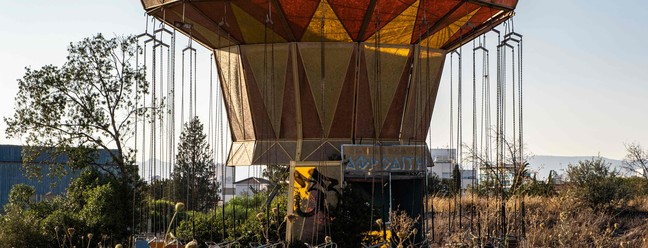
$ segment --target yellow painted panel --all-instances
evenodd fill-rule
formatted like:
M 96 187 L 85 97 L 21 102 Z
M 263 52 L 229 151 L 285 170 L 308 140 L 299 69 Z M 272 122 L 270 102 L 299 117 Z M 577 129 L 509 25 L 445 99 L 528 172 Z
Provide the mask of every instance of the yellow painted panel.
M 246 44 L 247 42 L 248 44 L 265 43 L 269 43 L 286 42 L 283 38 L 270 29 L 265 27 L 267 26 L 260 22 L 239 7 L 234 4 L 229 4 L 232 6 L 232 10 L 237 20 L 240 29 Z
M 298 45 L 307 76 L 319 115 L 326 135 L 329 133 L 347 71 L 355 44 L 353 43 L 327 43 L 324 45 L 325 59 L 324 75 L 321 68 L 322 56 L 321 43 L 301 43 Z M 322 82 L 322 76 L 325 78 Z
M 392 102 L 403 72 L 407 63 L 408 56 L 410 49 L 410 45 L 387 45 L 376 47 L 372 45 L 365 43 L 365 56 L 367 69 L 368 79 L 370 87 L 374 117 L 376 127 L 381 127 L 385 120 L 390 106 Z M 380 109 L 375 109 L 377 105 Z M 378 63 L 378 69 L 376 65 Z
M 321 0 L 321 1 L 306 30 L 300 41 L 321 41 L 323 36 L 324 41 L 330 41 L 351 42 L 352 40 L 343 25 L 326 0 Z M 322 23 L 324 23 L 323 30 L 322 29 Z
M 295 182 L 294 187 L 294 196 L 298 196 L 302 199 L 308 199 L 309 196 L 308 187 L 302 187 L 299 183 Z M 316 168 L 317 167 L 295 167 L 295 175 L 299 174 L 304 176 L 309 179 L 313 172 Z M 293 206 L 293 210 L 296 210 L 296 206 Z
M 388 23 L 382 28 L 378 31 L 373 34 L 366 42 L 371 43 L 375 42 L 379 34 L 381 44 L 411 44 L 412 35 L 416 20 L 419 5 L 419 1 L 416 1 L 410 6 L 402 12 L 395 18 Z
M 278 137 L 281 124 L 281 116 L 283 104 L 284 91 L 286 71 L 288 64 L 288 54 L 289 48 L 287 43 L 280 44 L 258 45 L 247 45 L 242 47 L 242 52 L 247 58 L 266 109 L 276 137 Z
M 456 21 L 450 25 L 442 29 L 425 39 L 420 44 L 434 48 L 439 48 L 445 44 L 463 25 L 465 25 L 480 8 L 477 8 L 472 12 Z

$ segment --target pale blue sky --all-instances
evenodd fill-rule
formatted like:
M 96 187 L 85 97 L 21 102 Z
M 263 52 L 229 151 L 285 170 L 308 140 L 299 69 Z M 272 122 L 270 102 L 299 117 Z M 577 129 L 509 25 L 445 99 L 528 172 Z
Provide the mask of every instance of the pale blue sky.
M 648 48 L 646 45 L 648 21 L 643 12 L 648 7 L 648 3 L 641 1 L 598 1 L 520 0 L 515 19 L 515 30 L 524 35 L 525 129 L 525 142 L 530 152 L 545 155 L 600 155 L 612 158 L 622 158 L 624 154 L 624 143 L 636 141 L 648 146 Z M 134 34 L 143 32 L 145 19 L 139 0 L 86 1 L 76 0 L 47 1 L 43 0 L 17 1 L 2 0 L 0 12 L 0 102 L 0 117 L 13 114 L 13 99 L 18 89 L 16 79 L 22 77 L 25 65 L 37 69 L 46 64 L 60 65 L 65 59 L 67 45 L 100 32 L 110 36 L 114 34 Z M 445 147 L 448 142 L 448 94 L 446 73 L 441 84 L 432 127 L 433 140 L 431 146 Z M 19 141 L 6 139 L 4 134 L 5 124 L 0 122 L 0 143 L 15 143 Z M 464 64 L 465 82 L 469 82 L 470 64 Z

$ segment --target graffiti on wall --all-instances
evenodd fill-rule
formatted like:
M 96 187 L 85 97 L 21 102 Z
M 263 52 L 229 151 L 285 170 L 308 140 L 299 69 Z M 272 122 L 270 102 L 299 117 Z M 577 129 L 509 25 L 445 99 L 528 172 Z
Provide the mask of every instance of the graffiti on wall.
M 310 241 L 318 241 L 313 239 L 320 239 L 324 237 L 324 230 L 330 218 L 329 214 L 337 207 L 341 197 L 342 188 L 341 167 L 340 162 L 335 165 L 298 165 L 291 168 L 291 185 L 292 198 L 288 203 L 293 205 L 289 210 L 292 214 L 296 215 L 296 219 L 289 224 L 288 230 L 290 230 L 289 239 L 293 240 Z
M 294 174 L 294 184 L 295 194 L 294 209 L 296 214 L 303 217 L 311 217 L 321 210 L 325 213 L 337 207 L 340 195 L 340 183 L 338 179 L 327 176 L 323 174 L 315 167 L 300 167 L 295 169 Z
M 382 159 L 379 157 L 369 157 L 362 155 L 352 157 L 347 157 L 345 166 L 345 170 L 350 171 L 363 170 L 367 170 L 378 167 L 383 171 L 418 171 L 425 170 L 426 165 L 424 160 L 422 158 L 413 156 L 389 157 L 383 157 Z
M 387 172 L 416 172 L 425 171 L 426 167 L 430 165 L 431 158 L 425 145 L 402 145 L 382 146 L 360 145 L 343 145 L 342 150 L 344 161 L 344 168 L 345 172 L 356 173 L 363 173 L 372 172 L 376 173 Z

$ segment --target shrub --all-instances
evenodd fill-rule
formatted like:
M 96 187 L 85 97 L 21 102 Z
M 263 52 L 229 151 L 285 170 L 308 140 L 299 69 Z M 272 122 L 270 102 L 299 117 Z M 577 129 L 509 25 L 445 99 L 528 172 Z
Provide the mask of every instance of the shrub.
M 636 197 L 640 197 L 648 195 L 648 181 L 641 177 L 635 177 L 637 176 L 634 177 L 620 178 L 621 183 L 623 184 L 625 188 L 629 189 L 632 196 Z
M 542 196 L 546 197 L 555 196 L 557 193 L 552 177 L 551 172 L 546 182 L 544 181 L 533 179 L 527 181 L 523 186 L 523 193 L 529 196 Z
M 568 165 L 567 173 L 569 181 L 573 187 L 572 191 L 575 197 L 581 201 L 582 203 L 595 210 L 603 210 L 611 208 L 619 204 L 624 204 L 631 196 L 630 191 L 625 185 L 622 178 L 618 177 L 618 171 L 610 169 L 610 164 L 605 162 L 602 158 L 598 157 L 591 160 L 580 161 L 575 165 Z
M 331 236 L 334 242 L 340 247 L 361 247 L 362 243 L 372 244 L 377 243 L 383 238 L 381 233 L 385 226 L 380 226 L 376 223 L 371 221 L 373 216 L 373 220 L 379 219 L 382 215 L 377 206 L 371 209 L 371 196 L 366 194 L 361 186 L 351 183 L 344 188 L 342 194 L 341 203 L 331 214 L 332 221 L 331 226 Z M 378 235 L 365 235 L 375 230 Z

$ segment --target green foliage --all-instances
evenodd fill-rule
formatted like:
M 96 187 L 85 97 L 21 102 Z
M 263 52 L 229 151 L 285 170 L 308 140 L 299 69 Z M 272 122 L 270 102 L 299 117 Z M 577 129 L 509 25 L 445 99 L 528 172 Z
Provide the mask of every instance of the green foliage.
M 267 192 L 261 192 L 251 196 L 241 196 L 235 197 L 226 203 L 224 215 L 222 205 L 205 213 L 197 211 L 188 211 L 180 215 L 181 219 L 176 230 L 176 235 L 179 239 L 187 241 L 192 239 L 196 239 L 202 243 L 209 240 L 219 242 L 224 239 L 231 240 L 237 240 L 246 247 L 250 243 L 266 243 L 266 241 L 274 242 L 285 239 L 286 224 L 284 220 L 286 213 L 286 199 L 285 195 L 281 195 L 274 198 L 271 203 L 269 209 L 264 206 L 267 199 Z M 262 218 L 256 217 L 261 212 Z
M 579 199 L 582 203 L 595 210 L 603 210 L 612 208 L 620 204 L 624 204 L 630 197 L 630 190 L 622 183 L 622 179 L 618 177 L 618 172 L 614 170 L 610 170 L 610 164 L 605 162 L 602 158 L 598 157 L 591 160 L 579 161 L 577 165 L 568 165 L 567 174 L 569 181 L 573 186 L 573 193 L 575 197 Z
M 180 222 L 176 236 L 181 239 L 186 240 L 191 240 L 193 239 L 205 241 L 210 240 L 221 240 L 222 234 L 222 225 L 221 221 L 222 215 L 221 211 L 212 211 L 208 213 L 204 213 L 196 211 L 189 211 L 183 214 L 184 220 Z
M 286 194 L 288 183 L 287 184 L 289 173 L 289 166 L 285 165 L 268 165 L 263 171 L 263 177 L 267 178 L 272 183 L 272 187 L 277 186 L 277 194 Z
M 450 190 L 451 194 L 458 194 L 461 189 L 461 180 L 462 174 L 461 176 L 461 171 L 458 164 L 455 164 L 453 169 L 452 172 L 452 181 L 450 185 Z
M 432 194 L 436 196 L 448 197 L 454 195 L 458 193 L 458 189 L 460 189 L 460 186 L 458 186 L 456 178 L 445 179 L 441 179 L 435 174 L 431 174 L 428 179 L 428 194 Z M 455 174 L 458 176 L 460 174 Z
M 437 196 L 449 196 L 458 194 L 461 189 L 461 171 L 458 165 L 459 164 L 455 164 L 452 171 L 452 178 L 448 179 L 443 179 L 439 178 L 437 174 L 430 174 L 428 177 L 428 194 L 433 194 Z
M 47 65 L 39 69 L 26 68 L 23 78 L 18 81 L 19 91 L 15 98 L 15 111 L 13 115 L 4 119 L 7 125 L 6 134 L 11 137 L 21 137 L 27 144 L 22 154 L 26 172 L 31 176 L 39 176 L 41 166 L 47 165 L 51 176 L 61 176 L 73 169 L 83 169 L 81 176 L 72 182 L 65 196 L 39 202 L 26 204 L 8 211 L 7 218 L 2 217 L 3 226 L 15 227 L 17 231 L 24 224 L 36 229 L 33 234 L 27 227 L 22 232 L 32 245 L 25 246 L 17 240 L 4 235 L 0 237 L 0 244 L 18 247 L 52 247 L 59 246 L 65 234 L 62 230 L 73 227 L 76 231 L 76 236 L 68 235 L 68 246 L 82 244 L 84 235 L 91 232 L 113 241 L 124 241 L 139 222 L 133 216 L 142 198 L 138 190 L 141 184 L 133 158 L 134 151 L 125 145 L 134 135 L 134 117 L 148 115 L 150 119 L 161 114 L 163 100 L 158 100 L 152 108 L 142 109 L 135 103 L 149 91 L 144 68 L 137 68 L 133 63 L 138 49 L 135 37 L 121 37 L 108 39 L 99 34 L 70 45 L 66 62 L 60 66 Z M 95 164 L 99 150 L 106 152 L 112 159 L 105 164 Z M 60 232 L 54 232 L 56 226 Z
M 74 215 L 80 225 L 89 227 L 89 232 L 109 234 L 116 239 L 126 239 L 130 233 L 129 228 L 136 228 L 132 226 L 133 215 L 133 207 L 139 205 L 132 202 L 133 193 L 128 186 L 122 184 L 111 177 L 106 176 L 93 169 L 87 169 L 81 172 L 80 177 L 72 181 L 68 189 L 66 199 L 70 208 L 74 211 Z
M 477 194 L 481 196 L 492 196 L 499 195 L 501 192 L 501 185 L 499 184 L 497 179 L 493 176 L 489 174 L 480 179 L 478 185 L 473 189 L 476 190 Z
M 446 195 L 448 191 L 448 188 L 446 184 L 440 179 L 438 175 L 437 175 L 433 173 L 428 175 L 428 186 L 427 193 L 439 196 L 440 195 Z
M 150 227 L 152 232 L 161 233 L 165 232 L 173 216 L 175 207 L 175 203 L 171 201 L 162 199 L 154 200 L 149 198 L 147 201 L 147 205 L 146 209 L 148 213 L 147 217 L 150 221 Z M 172 226 L 176 226 L 184 218 L 185 214 L 178 214 Z
M 353 184 L 349 184 L 344 188 L 339 206 L 331 212 L 331 235 L 333 242 L 337 243 L 339 247 L 362 247 L 362 243 L 378 243 L 379 237 L 372 236 L 366 237 L 364 234 L 370 231 L 375 231 L 384 230 L 384 226 L 380 227 L 375 222 L 370 224 L 373 214 L 374 220 L 381 217 L 381 215 L 377 208 L 373 208 L 373 213 L 370 205 L 371 199 L 370 195 L 364 194 L 360 189 L 353 186 Z
M 633 197 L 642 197 L 648 195 L 648 181 L 644 180 L 646 179 L 642 177 L 638 177 L 634 176 L 636 177 L 619 178 L 620 183 L 622 184 L 624 188 L 628 189 L 630 193 Z
M 35 195 L 35 191 L 34 187 L 24 184 L 17 184 L 12 187 L 9 193 L 9 207 L 11 207 L 23 209 L 27 209 L 32 203 L 31 198 Z
M 50 209 L 45 206 L 35 206 L 42 205 L 31 200 L 34 196 L 35 192 L 34 187 L 23 184 L 15 184 L 12 188 L 9 194 L 9 203 L 4 206 L 5 215 L 0 216 L 0 244 L 18 247 L 34 247 L 35 244 L 44 247 L 48 246 L 47 232 L 42 232 L 45 230 L 40 230 L 41 224 L 43 220 L 41 211 L 45 212 Z
M 524 194 L 531 196 L 541 196 L 546 197 L 555 196 L 557 193 L 555 187 L 555 185 L 551 179 L 547 180 L 547 182 L 533 179 L 523 185 L 523 190 Z
M 148 193 L 148 195 L 154 199 L 165 199 L 170 200 L 182 198 L 174 196 L 175 192 L 174 191 L 174 183 L 172 179 L 160 179 L 158 180 L 154 180 L 145 186 L 146 188 L 144 191 Z M 186 201 L 186 198 L 181 201 Z
M 132 137 L 134 132 L 134 117 L 138 115 L 142 116 L 148 113 L 136 106 L 135 102 L 149 91 L 149 85 L 146 81 L 144 68 L 136 68 L 133 64 L 137 50 L 136 39 L 132 37 L 123 37 L 107 39 L 100 34 L 69 45 L 67 60 L 62 66 L 47 65 L 39 69 L 26 68 L 23 78 L 18 80 L 19 90 L 15 98 L 15 112 L 12 117 L 3 118 L 7 125 L 6 134 L 11 137 L 22 137 L 32 150 L 27 152 L 24 160 L 35 161 L 38 156 L 42 157 L 45 151 L 54 159 L 64 154 L 70 157 L 70 166 L 82 168 L 88 165 L 88 151 L 99 149 L 107 150 L 117 167 L 116 172 L 103 165 L 99 165 L 104 171 L 116 178 L 126 179 L 125 183 L 131 183 L 137 180 L 137 170 L 132 164 L 134 151 L 126 147 L 126 141 Z M 49 163 L 52 172 L 65 173 L 62 163 Z
M 104 176 L 90 168 L 83 171 L 79 177 L 72 181 L 65 196 L 57 196 L 51 199 L 35 202 L 30 200 L 34 194 L 33 188 L 25 185 L 15 185 L 12 189 L 10 203 L 5 206 L 6 214 L 0 217 L 0 244 L 16 247 L 55 247 L 67 240 L 67 248 L 71 242 L 79 248 L 87 233 L 93 233 L 100 237 L 103 233 L 113 241 L 126 241 L 130 233 L 128 229 L 132 225 L 130 213 L 133 209 L 128 198 L 133 196 L 124 192 L 120 185 L 114 183 L 112 178 Z M 66 235 L 66 228 L 75 228 L 75 235 Z
M 4 208 L 8 210 L 5 215 L 0 216 L 0 244 L 5 247 L 53 247 L 56 243 L 49 242 L 46 230 L 41 230 L 40 226 L 41 219 L 31 212 L 26 209 L 16 208 Z
M 203 126 L 198 117 L 194 117 L 190 122 L 186 124 L 181 134 L 176 157 L 176 163 L 172 175 L 174 195 L 176 201 L 184 201 L 187 206 L 187 210 L 195 210 L 204 212 L 215 207 L 219 200 L 218 192 L 219 188 L 219 184 L 212 180 L 215 175 L 215 168 L 212 153 L 203 130 Z

